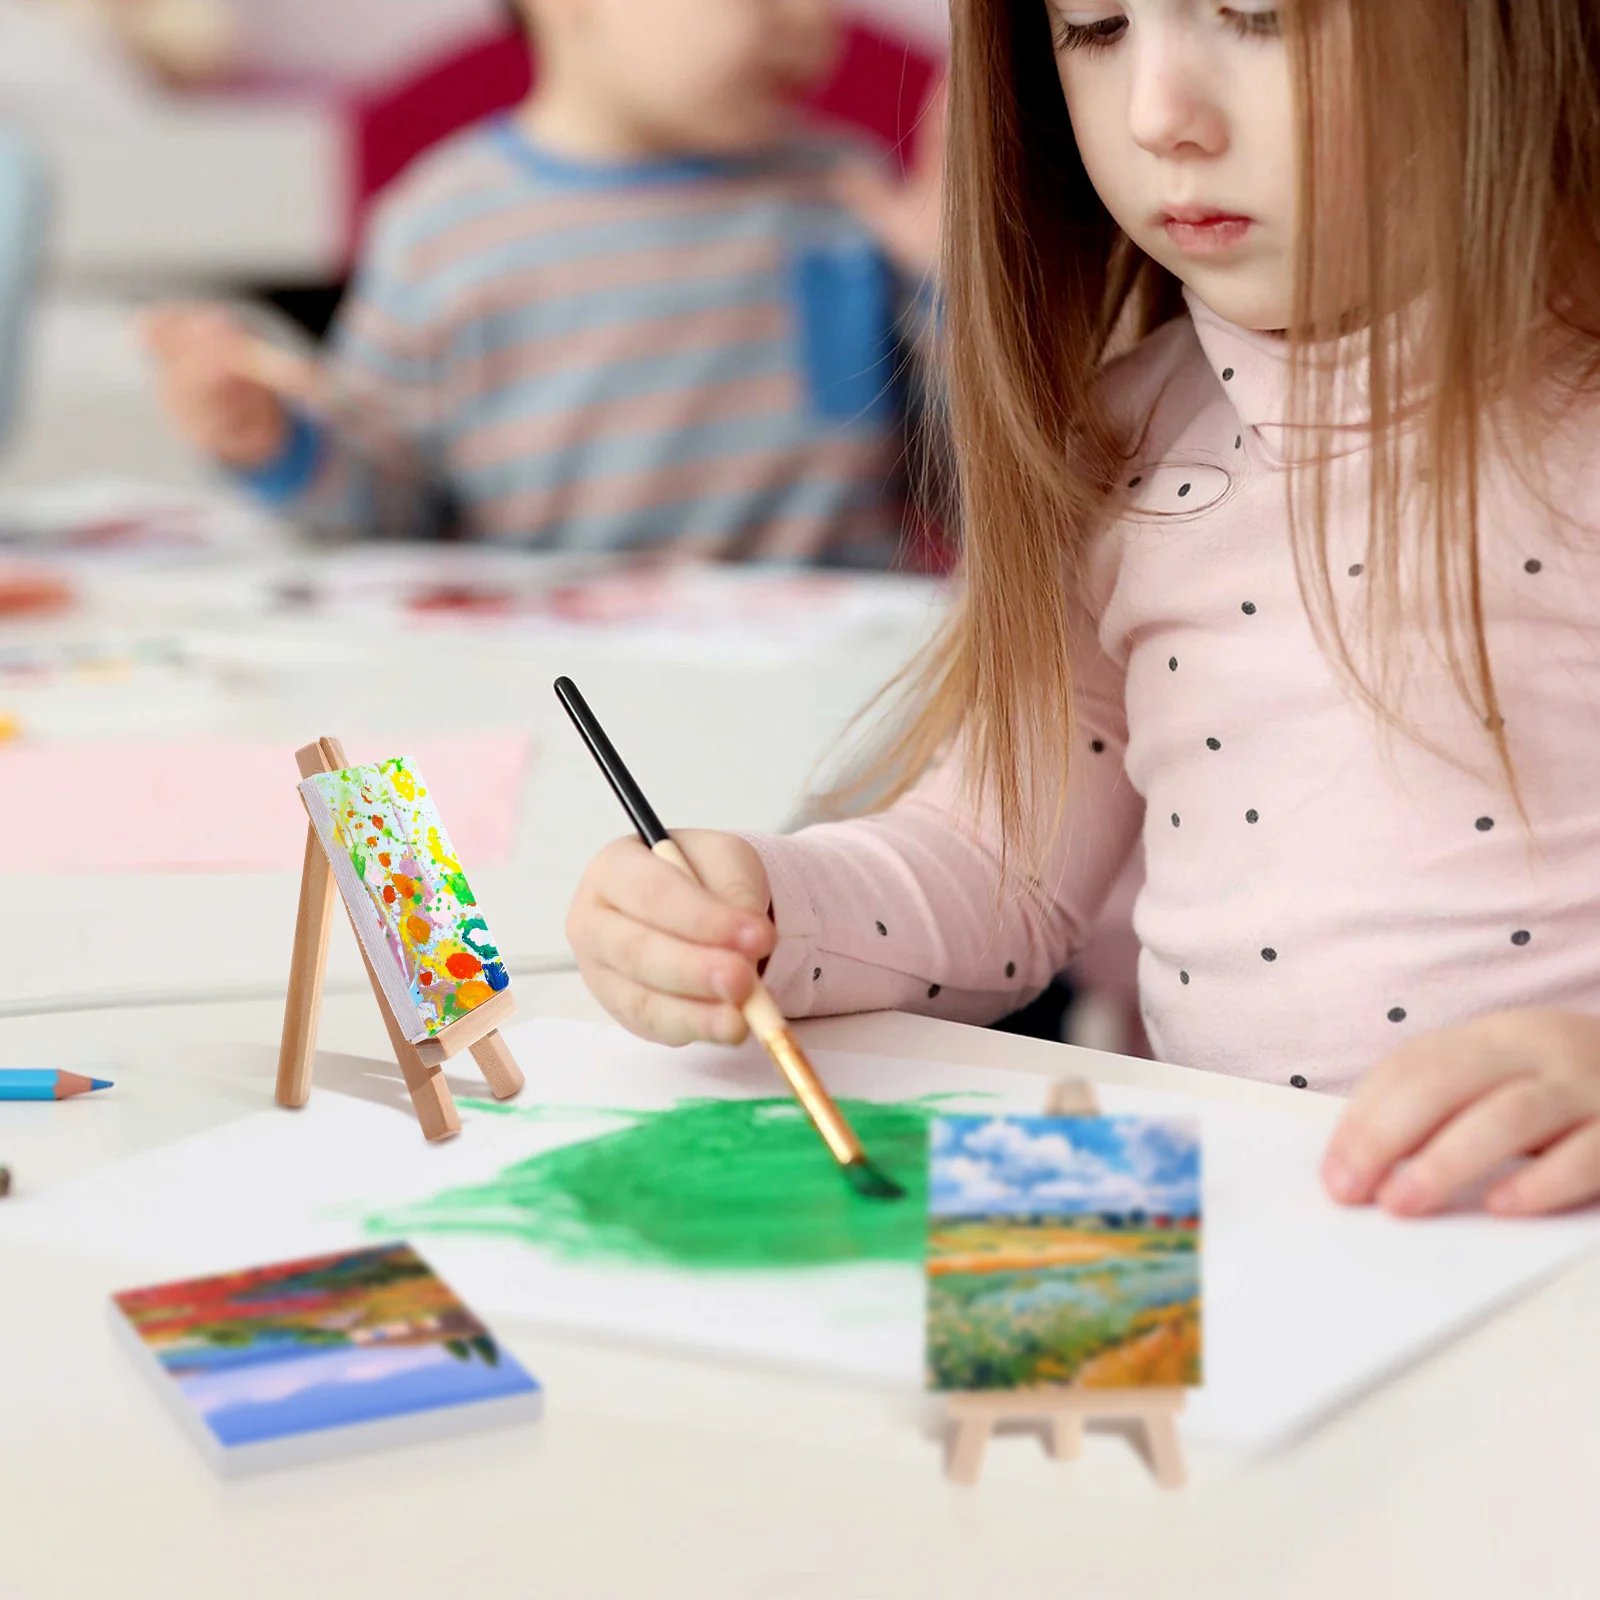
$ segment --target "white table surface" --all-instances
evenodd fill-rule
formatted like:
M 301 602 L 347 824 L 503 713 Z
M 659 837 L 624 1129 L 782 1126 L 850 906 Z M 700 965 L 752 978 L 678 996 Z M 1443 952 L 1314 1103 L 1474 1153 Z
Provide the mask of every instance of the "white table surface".
M 0 1587 L 5 1600 L 218 1596 L 368 1596 L 825 1597 L 838 1600 L 989 1594 L 1233 1600 L 1591 1599 L 1600 1565 L 1595 1493 L 1600 1480 L 1600 1259 L 1591 1258 L 1368 1396 L 1302 1441 L 1254 1464 L 1196 1457 L 1194 1487 L 1174 1496 L 1157 1490 L 1123 1438 L 1093 1433 L 1079 1463 L 1051 1463 L 1034 1437 L 997 1438 L 979 1487 L 960 1491 L 942 1479 L 932 1411 L 909 1399 L 811 1378 L 585 1342 L 511 1324 L 496 1330 L 548 1387 L 548 1418 L 534 1430 L 468 1437 L 229 1484 L 216 1481 L 106 1331 L 104 1296 L 127 1283 L 127 1270 L 5 1243 L 0 1246 Z M 280 1007 L 265 1001 L 0 1021 L 0 1062 L 115 1063 L 117 1091 L 85 1105 L 0 1107 L 0 1147 L 26 1189 L 260 1110 L 269 1103 Z M 920 1019 L 887 1015 L 806 1025 L 812 1045 L 1092 1076 L 1279 1102 L 1288 1114 L 1327 1117 L 1331 1108 L 1307 1096 Z M 322 1033 L 324 1081 L 384 1056 L 383 1032 L 369 998 L 331 999 Z M 524 1014 L 592 1017 L 596 1010 L 572 976 L 517 983 Z

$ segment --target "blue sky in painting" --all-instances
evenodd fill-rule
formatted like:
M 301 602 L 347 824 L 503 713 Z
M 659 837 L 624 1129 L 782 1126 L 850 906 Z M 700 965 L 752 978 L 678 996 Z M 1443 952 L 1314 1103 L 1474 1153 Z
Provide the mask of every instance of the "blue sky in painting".
M 1129 1117 L 1083 1118 L 997 1117 L 947 1117 L 934 1121 L 930 1157 L 930 1210 L 939 1216 L 1029 1212 L 1061 1214 L 1142 1211 L 1197 1215 L 1202 1204 L 1198 1123 L 1185 1119 Z
M 502 1346 L 495 1368 L 477 1356 L 461 1362 L 437 1343 L 380 1347 L 343 1347 L 283 1361 L 177 1378 L 184 1394 L 223 1445 L 247 1444 L 531 1391 L 538 1386 Z

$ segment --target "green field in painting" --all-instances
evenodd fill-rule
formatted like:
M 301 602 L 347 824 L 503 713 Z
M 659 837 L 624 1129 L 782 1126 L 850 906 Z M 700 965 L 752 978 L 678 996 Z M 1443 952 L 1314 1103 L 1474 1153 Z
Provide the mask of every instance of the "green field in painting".
M 1094 1387 L 1197 1385 L 1201 1379 L 1200 1270 L 1197 1232 L 1184 1228 L 1109 1228 L 1092 1219 L 1023 1219 L 973 1217 L 934 1219 L 928 1243 L 928 1380 L 938 1390 L 1008 1389 L 1043 1384 L 1077 1383 Z

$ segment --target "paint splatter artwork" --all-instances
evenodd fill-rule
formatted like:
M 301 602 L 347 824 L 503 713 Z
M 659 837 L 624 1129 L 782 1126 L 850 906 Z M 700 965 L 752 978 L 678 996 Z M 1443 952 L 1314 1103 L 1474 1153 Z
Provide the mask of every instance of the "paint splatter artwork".
M 357 929 L 407 1035 L 413 1042 L 437 1034 L 508 986 L 508 975 L 425 782 L 408 759 L 314 775 L 300 786 Z

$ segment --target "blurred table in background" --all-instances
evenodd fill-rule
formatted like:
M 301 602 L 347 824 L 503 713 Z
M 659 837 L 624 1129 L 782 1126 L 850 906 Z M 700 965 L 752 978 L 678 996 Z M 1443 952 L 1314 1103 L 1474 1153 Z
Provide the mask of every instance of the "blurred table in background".
M 141 516 L 88 518 L 94 497 L 85 493 L 78 548 L 49 555 L 12 537 L 9 559 L 73 584 L 77 604 L 52 617 L 0 624 L 0 708 L 21 723 L 23 738 L 0 748 L 0 791 L 7 760 L 54 745 L 183 740 L 178 759 L 203 789 L 208 740 L 281 745 L 284 793 L 296 782 L 293 749 L 326 733 L 345 738 L 355 759 L 378 759 L 442 737 L 517 732 L 532 740 L 509 862 L 466 866 L 513 974 L 568 965 L 563 921 L 588 857 L 627 827 L 550 692 L 554 677 L 569 672 L 583 685 L 670 824 L 774 830 L 794 821 L 809 782 L 856 712 L 911 654 L 939 616 L 942 590 L 930 580 L 757 569 L 627 569 L 471 547 L 408 547 L 311 554 L 288 547 L 248 549 L 249 515 L 214 507 L 215 547 L 189 545 L 201 513 L 155 499 Z M 264 996 L 282 992 L 294 922 L 299 870 L 36 871 L 29 865 L 29 818 L 0 818 L 0 850 L 10 892 L 27 900 L 27 927 L 0 968 L 0 1014 L 142 1000 Z M 111 763 L 95 781 L 106 830 L 136 828 Z M 328 980 L 334 993 L 364 984 L 355 941 L 340 935 L 333 942 Z M 0 497 L 0 525 L 20 507 L 35 517 L 71 497 Z M 62 781 L 83 783 L 81 762 Z

